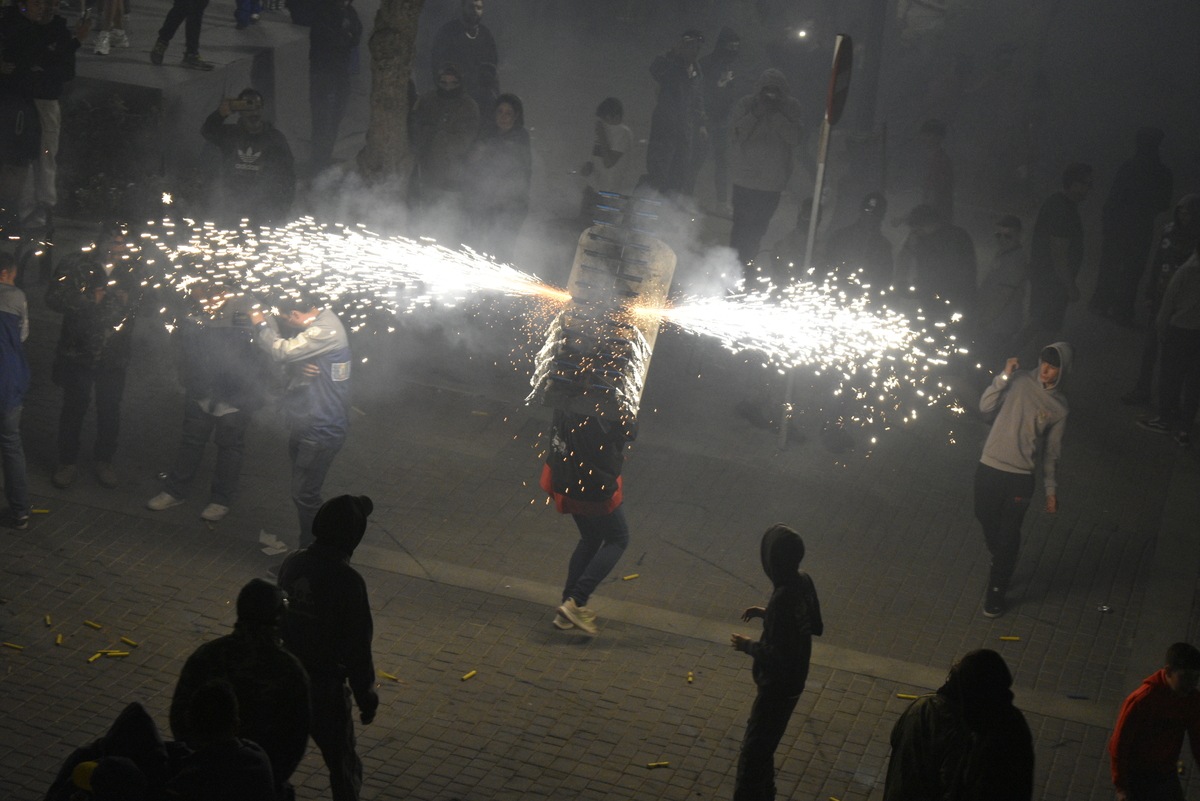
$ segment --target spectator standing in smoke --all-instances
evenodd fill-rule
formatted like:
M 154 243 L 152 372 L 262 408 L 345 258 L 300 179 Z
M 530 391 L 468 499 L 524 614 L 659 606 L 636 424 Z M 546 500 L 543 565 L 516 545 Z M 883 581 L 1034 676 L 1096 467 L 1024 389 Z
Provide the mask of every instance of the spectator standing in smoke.
M 471 230 L 469 241 L 476 249 L 503 263 L 512 263 L 517 238 L 528 211 L 532 169 L 530 138 L 524 122 L 522 101 L 514 94 L 502 94 L 497 100 L 494 115 L 496 119 L 495 129 L 478 143 L 471 159 L 470 186 L 464 197 L 464 204 Z
M 595 614 L 587 605 L 590 595 L 616 565 L 629 543 L 629 529 L 623 508 L 623 488 L 621 476 L 625 445 L 636 437 L 636 425 L 555 409 L 547 457 L 541 477 L 541 486 L 555 501 L 557 512 L 572 515 L 581 536 L 569 561 L 562 603 L 557 609 L 554 625 L 562 630 L 577 626 L 589 635 L 596 635 Z
M 413 109 L 410 133 L 416 162 L 410 202 L 415 202 L 420 225 L 435 227 L 430 230 L 417 230 L 415 234 L 428 236 L 438 232 L 446 245 L 457 246 L 461 240 L 454 232 L 454 220 L 461 206 L 460 197 L 467 160 L 479 129 L 479 108 L 473 99 L 464 93 L 461 71 L 454 64 L 446 63 L 440 70 L 436 89 L 421 95 Z M 439 225 L 445 232 L 435 230 Z
M 804 133 L 799 103 L 788 94 L 786 80 L 779 70 L 767 69 L 759 79 L 754 93 L 739 100 L 733 110 L 730 124 L 732 157 L 731 169 L 733 222 L 730 235 L 730 243 L 743 267 L 746 290 L 752 290 L 765 278 L 753 263 L 792 172 L 794 150 L 803 140 Z
M 48 76 L 39 61 L 45 56 L 37 19 L 43 13 L 38 3 L 46 0 L 27 0 L 19 11 L 14 5 L 0 9 L 0 232 L 6 237 L 18 237 L 20 229 L 20 204 L 29 167 L 39 158 L 41 150 L 41 128 L 35 99 Z
M 365 581 L 348 563 L 364 534 L 373 505 L 369 497 L 344 495 L 326 501 L 313 520 L 314 543 L 306 549 L 290 554 L 280 569 L 279 584 L 289 595 L 289 604 L 283 627 L 283 644 L 297 656 L 309 674 L 311 687 L 311 737 L 321 751 L 330 773 L 332 801 L 357 801 L 362 784 L 362 764 L 356 753 L 350 701 L 352 695 L 364 726 L 374 721 L 380 700 L 374 688 L 375 672 L 372 654 L 373 622 Z
M 253 312 L 251 318 L 258 329 L 258 342 L 275 362 L 284 366 L 288 382 L 283 402 L 289 426 L 289 456 L 292 463 L 291 490 L 299 521 L 299 548 L 306 548 L 313 540 L 313 519 L 322 505 L 321 492 L 326 475 L 334 459 L 344 444 L 349 428 L 351 353 L 345 329 L 333 310 L 319 307 L 308 295 L 288 296 L 278 303 L 279 321 L 297 333 L 285 339 L 260 311 Z
M 226 220 L 233 224 L 242 219 L 248 219 L 255 227 L 285 220 L 295 195 L 294 160 L 286 138 L 263 117 L 263 96 L 256 90 L 249 88 L 240 91 L 237 99 L 223 99 L 218 109 L 208 116 L 201 129 L 202 136 L 219 149 L 221 155 L 219 171 L 220 200 L 218 207 Z M 225 120 L 234 113 L 238 114 L 238 121 L 232 125 L 225 124 Z
M 170 705 L 170 726 L 175 739 L 195 746 L 196 731 L 189 714 L 192 702 L 199 689 L 211 681 L 222 680 L 230 684 L 236 695 L 240 718 L 239 735 L 261 747 L 269 759 L 276 790 L 274 797 L 281 800 L 290 797 L 289 779 L 306 752 L 310 725 L 308 676 L 298 659 L 282 646 L 281 624 L 287 609 L 287 596 L 280 588 L 261 579 L 253 579 L 241 589 L 237 599 L 237 620 L 232 633 L 203 644 L 189 656 L 180 674 Z
M 743 612 L 742 621 L 763 618 L 763 634 L 757 642 L 737 633 L 731 634 L 731 646 L 753 658 L 753 675 L 757 690 L 746 728 L 737 767 L 734 801 L 773 801 L 776 794 L 773 757 L 805 685 L 810 663 L 813 636 L 822 636 L 823 627 L 818 598 L 811 577 L 798 568 L 805 555 L 805 546 L 799 534 L 781 523 L 766 529 L 760 544 L 760 556 L 764 571 L 773 584 L 773 591 L 766 607 L 749 607 Z
M 608 97 L 597 106 L 594 128 L 595 134 L 591 152 L 591 159 L 580 166 L 579 173 L 588 180 L 584 188 L 580 216 L 586 219 L 591 219 L 593 208 L 599 200 L 598 192 L 626 192 L 629 188 L 629 156 L 633 142 L 632 131 L 623 122 L 623 106 L 620 100 L 614 97 Z
M 350 81 L 355 60 L 354 55 L 360 41 L 363 27 L 351 0 L 320 0 L 310 29 L 309 46 L 310 103 L 312 123 L 312 152 L 311 163 L 314 174 L 330 165 L 340 126 L 350 92 Z
M 901 251 L 899 268 L 903 271 L 898 281 L 905 284 L 903 272 L 910 273 L 918 296 L 925 303 L 933 302 L 935 298 L 951 301 L 950 311 L 969 314 L 975 301 L 977 261 L 974 246 L 970 236 L 965 230 L 950 223 L 939 208 L 922 203 L 912 210 L 905 221 L 912 230 Z
M 891 243 L 880 231 L 887 212 L 887 199 L 881 192 L 872 192 L 864 197 L 859 209 L 859 215 L 855 222 L 833 233 L 830 238 L 826 256 L 826 261 L 829 268 L 841 275 L 860 273 L 860 282 L 874 287 L 885 287 L 891 284 L 894 264 Z
M 713 160 L 713 173 L 715 196 L 720 211 L 727 216 L 731 213 L 729 206 L 729 169 L 730 117 L 733 107 L 744 91 L 740 81 L 736 80 L 734 66 L 740 51 L 740 36 L 729 27 L 723 27 L 719 32 L 713 51 L 698 60 L 704 88 L 704 98 L 708 137 L 697 141 L 691 183 L 702 166 L 711 149 Z M 693 194 L 693 185 L 686 187 L 687 194 Z
M 1028 277 L 1028 262 L 1021 243 L 1022 224 L 1020 218 L 1007 214 L 999 220 L 994 235 L 996 242 L 996 253 L 979 289 L 979 311 L 977 324 L 984 363 L 996 364 L 1019 347 L 1018 336 L 1024 327 L 1024 307 Z
M 225 285 L 199 287 L 192 292 L 197 307 L 181 323 L 176 335 L 182 348 L 185 390 L 182 438 L 173 466 L 166 476 L 164 490 L 147 503 L 147 508 L 158 512 L 184 503 L 210 436 L 216 445 L 217 457 L 208 503 L 199 516 L 206 521 L 216 522 L 227 516 L 237 491 L 245 445 L 245 435 L 254 413 L 264 402 L 263 378 L 266 366 L 262 352 L 253 342 L 254 330 L 250 319 L 252 299 L 237 296 Z
M 884 801 L 926 801 L 930 799 L 970 799 L 974 801 L 1028 801 L 1032 798 L 1034 761 L 1032 737 L 1023 713 L 1013 705 L 1012 676 L 1002 657 L 990 649 L 973 650 L 953 665 L 945 683 L 934 693 L 917 698 L 901 715 L 891 731 L 891 751 L 883 795 Z
M 1136 154 L 1119 168 L 1102 209 L 1101 228 L 1102 242 L 1097 285 L 1088 307 L 1096 313 L 1110 318 L 1122 325 L 1132 325 L 1134 318 L 1137 292 L 1151 247 L 1156 215 L 1169 210 L 1173 191 L 1172 172 L 1160 161 L 1159 150 L 1165 134 L 1160 128 L 1143 127 L 1136 134 Z
M 115 488 L 119 482 L 111 463 L 118 444 L 121 404 L 131 352 L 134 324 L 142 291 L 141 260 L 125 225 L 112 222 L 104 224 L 94 245 L 61 261 L 45 297 L 47 307 L 64 315 L 52 371 L 52 380 L 64 390 L 58 437 L 58 465 L 53 477 L 54 486 L 68 488 L 74 479 L 80 448 L 81 427 L 95 390 L 97 427 L 93 464 L 99 481 L 104 487 Z
M 158 32 L 156 42 L 150 53 L 150 61 L 157 66 L 162 66 L 169 43 L 181 24 L 185 24 L 185 53 L 181 62 L 183 67 L 204 71 L 211 71 L 215 65 L 203 59 L 199 54 L 199 42 L 204 13 L 209 0 L 173 0 L 173 4 Z
M 26 529 L 31 511 L 26 474 L 26 465 L 20 429 L 21 414 L 25 395 L 30 382 L 30 373 L 22 345 L 30 333 L 27 303 L 23 291 L 15 286 L 18 269 L 15 259 L 8 252 L 0 251 L 0 453 L 7 506 L 4 524 L 17 529 Z
M 1042 349 L 1037 370 L 1018 372 L 1018 358 L 1008 358 L 1004 371 L 996 376 L 981 397 L 980 410 L 986 415 L 996 414 L 974 477 L 974 510 L 992 557 L 983 615 L 990 618 L 1000 617 L 1006 609 L 1005 595 L 1018 558 L 1022 522 L 1030 504 L 1034 489 L 1034 474 L 1040 457 L 1046 497 L 1045 511 L 1052 515 L 1058 511 L 1056 467 L 1069 408 L 1063 389 L 1071 365 L 1072 349 L 1066 342 L 1057 342 Z
M 1032 233 L 1030 251 L 1030 321 L 1023 340 L 1049 338 L 1062 330 L 1068 305 L 1080 299 L 1080 293 L 1076 281 L 1083 259 L 1083 224 L 1077 207 L 1088 195 L 1092 187 L 1092 169 L 1089 165 L 1078 163 L 1067 166 L 1062 177 L 1063 190 L 1046 199 L 1039 211 Z
M 1200 408 L 1200 249 L 1176 271 L 1165 291 L 1155 322 L 1161 345 L 1159 361 L 1158 413 L 1155 417 L 1138 422 L 1142 427 L 1156 433 L 1172 433 L 1180 446 L 1190 446 L 1190 429 Z
M 492 33 L 481 21 L 484 5 L 483 0 L 460 0 L 459 14 L 441 27 L 435 35 L 431 56 L 431 68 L 436 83 L 440 82 L 443 67 L 448 63 L 457 66 L 464 93 L 474 101 L 478 110 L 477 129 L 488 130 L 492 125 L 496 99 L 500 92 L 498 73 L 498 52 Z
M 1137 382 L 1133 390 L 1122 397 L 1122 403 L 1129 405 L 1143 405 L 1151 402 L 1151 388 L 1159 350 L 1159 331 L 1155 323 L 1167 285 L 1181 265 L 1190 258 L 1200 240 L 1200 195 L 1190 194 L 1180 199 L 1175 208 L 1173 219 L 1165 225 L 1153 261 L 1146 294 L 1151 323 L 1148 329 L 1141 360 Z
M 1196 689 L 1200 678 L 1200 651 L 1188 643 L 1176 642 L 1167 649 L 1165 667 L 1147 678 L 1124 702 L 1108 747 L 1118 801 L 1182 801 L 1184 797 L 1177 766 L 1186 732 L 1195 763 L 1200 766 L 1200 692 Z
M 650 67 L 650 73 L 658 85 L 657 102 L 653 112 L 647 148 L 647 173 L 644 180 L 651 188 L 665 195 L 675 196 L 685 191 L 692 171 L 692 162 L 696 141 L 707 137 L 703 78 L 697 58 L 704 41 L 703 33 L 693 28 L 683 33 L 679 41 L 668 53 L 656 57 Z
M 923 123 L 919 132 L 919 138 L 926 155 L 925 172 L 922 183 L 922 203 L 938 208 L 946 222 L 953 222 L 954 213 L 954 172 L 953 163 L 944 146 L 947 130 L 945 123 L 931 118 Z

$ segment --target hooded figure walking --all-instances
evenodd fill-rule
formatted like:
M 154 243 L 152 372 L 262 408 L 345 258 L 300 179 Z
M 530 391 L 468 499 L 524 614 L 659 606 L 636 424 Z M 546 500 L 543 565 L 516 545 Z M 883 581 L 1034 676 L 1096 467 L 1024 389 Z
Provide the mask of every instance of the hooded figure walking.
M 1020 530 L 1034 491 L 1036 466 L 1040 456 L 1046 497 L 1045 512 L 1057 513 L 1056 465 L 1069 408 L 1062 388 L 1071 365 L 1072 349 L 1068 343 L 1057 342 L 1042 349 L 1036 370 L 1016 372 L 1020 361 L 1012 357 L 981 396 L 980 409 L 985 415 L 996 414 L 976 472 L 974 483 L 975 516 L 982 526 L 986 542 L 992 557 L 984 615 L 993 618 L 1002 615 L 1006 609 L 1004 597 L 1016 564 L 1020 543 Z
M 336 801 L 357 801 L 362 782 L 362 763 L 355 751 L 355 738 L 350 704 L 352 693 L 364 726 L 373 722 L 380 700 L 374 688 L 375 672 L 372 654 L 373 623 L 365 581 L 348 562 L 363 536 L 373 505 L 369 497 L 344 495 L 327 500 L 317 513 L 312 526 L 315 542 L 308 548 L 290 554 L 280 567 L 279 586 L 288 593 L 289 605 L 283 624 L 283 641 L 286 648 L 296 655 L 309 674 L 311 687 L 311 737 L 321 751 L 330 773 L 331 796 Z
M 735 632 L 730 636 L 733 649 L 752 655 L 753 675 L 757 688 L 738 762 L 734 801 L 773 801 L 776 794 L 773 757 L 806 682 L 812 647 L 812 637 L 824 633 L 817 594 L 812 579 L 798 568 L 805 554 L 805 545 L 797 532 L 781 524 L 774 524 L 763 534 L 760 547 L 763 570 L 775 586 L 767 607 L 748 607 L 741 618 L 747 622 L 755 618 L 763 618 L 763 634 L 757 642 Z

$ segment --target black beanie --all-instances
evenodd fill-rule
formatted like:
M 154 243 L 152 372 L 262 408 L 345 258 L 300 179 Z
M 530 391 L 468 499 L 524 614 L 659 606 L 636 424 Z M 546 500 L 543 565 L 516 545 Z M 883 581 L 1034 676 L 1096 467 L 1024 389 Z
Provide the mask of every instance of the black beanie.
M 238 622 L 266 625 L 278 624 L 285 608 L 286 593 L 276 585 L 256 577 L 246 584 L 239 593 L 237 600 L 237 608 Z
M 373 510 L 373 503 L 368 496 L 342 495 L 326 501 L 318 511 L 313 521 L 313 537 L 351 552 L 357 546 L 366 530 L 367 518 Z

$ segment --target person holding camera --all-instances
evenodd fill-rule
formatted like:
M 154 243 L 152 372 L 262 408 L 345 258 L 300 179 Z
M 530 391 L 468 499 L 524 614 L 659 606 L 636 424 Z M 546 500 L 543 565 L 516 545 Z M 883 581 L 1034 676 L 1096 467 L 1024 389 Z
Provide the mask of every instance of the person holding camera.
M 225 99 L 205 121 L 201 130 L 202 136 L 220 150 L 218 207 L 227 224 L 235 224 L 247 218 L 253 226 L 267 225 L 285 220 L 295 195 L 295 178 L 294 159 L 286 138 L 263 115 L 263 97 L 256 89 L 246 88 L 235 99 Z M 227 124 L 226 119 L 235 113 L 239 116 L 235 124 Z

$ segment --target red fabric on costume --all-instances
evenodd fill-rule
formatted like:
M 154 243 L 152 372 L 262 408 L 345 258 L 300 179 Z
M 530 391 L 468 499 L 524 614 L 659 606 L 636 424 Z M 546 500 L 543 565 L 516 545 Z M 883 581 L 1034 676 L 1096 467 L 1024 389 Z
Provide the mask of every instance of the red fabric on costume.
M 1142 685 L 1125 700 L 1109 745 L 1114 786 L 1121 791 L 1127 791 L 1131 775 L 1169 777 L 1176 774 L 1185 731 L 1188 735 L 1194 759 L 1200 765 L 1200 692 L 1194 691 L 1188 696 L 1178 696 L 1168 687 L 1165 668 L 1145 679 Z
M 564 514 L 595 515 L 602 515 L 611 513 L 623 502 L 622 480 L 621 476 L 617 476 L 617 489 L 611 498 L 604 502 L 594 501 L 581 501 L 572 499 L 554 491 L 552 481 L 550 464 L 544 464 L 540 482 L 541 487 L 554 499 L 557 511 Z

